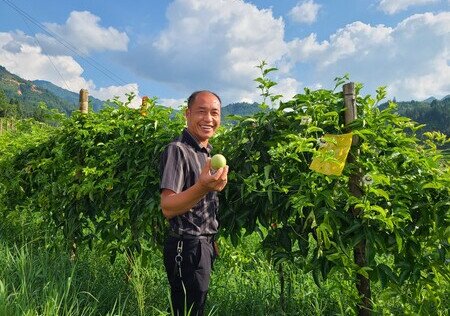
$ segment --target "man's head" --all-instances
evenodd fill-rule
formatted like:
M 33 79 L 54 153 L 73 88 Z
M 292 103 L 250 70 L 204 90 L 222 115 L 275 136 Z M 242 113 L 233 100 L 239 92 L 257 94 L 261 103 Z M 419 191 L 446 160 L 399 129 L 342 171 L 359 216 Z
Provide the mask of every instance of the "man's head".
M 204 146 L 208 144 L 208 139 L 212 137 L 217 129 L 220 125 L 221 101 L 218 95 L 210 91 L 203 90 L 194 92 L 188 99 L 188 107 L 185 114 L 187 122 L 188 131 Z

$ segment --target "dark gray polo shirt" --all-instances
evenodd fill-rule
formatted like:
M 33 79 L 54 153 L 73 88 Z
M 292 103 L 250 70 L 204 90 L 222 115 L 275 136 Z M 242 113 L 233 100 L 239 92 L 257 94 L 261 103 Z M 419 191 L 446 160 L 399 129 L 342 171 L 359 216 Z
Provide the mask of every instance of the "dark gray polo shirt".
M 185 129 L 180 137 L 168 144 L 161 157 L 160 170 L 160 189 L 170 189 L 176 193 L 180 193 L 195 184 L 207 159 L 210 155 L 212 147 L 208 144 L 206 148 L 200 146 L 197 140 Z M 179 234 L 204 235 L 217 233 L 218 228 L 217 213 L 219 204 L 217 191 L 210 192 L 202 199 L 191 209 L 186 213 L 172 218 L 169 222 L 172 230 Z

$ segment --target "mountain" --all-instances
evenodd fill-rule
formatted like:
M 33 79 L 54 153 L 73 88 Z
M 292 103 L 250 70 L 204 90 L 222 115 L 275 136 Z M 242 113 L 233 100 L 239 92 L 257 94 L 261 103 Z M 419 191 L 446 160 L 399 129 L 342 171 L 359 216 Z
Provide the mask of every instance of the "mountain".
M 60 98 L 46 89 L 38 86 L 32 82 L 24 79 L 7 71 L 4 67 L 0 66 L 0 90 L 4 93 L 11 104 L 16 104 L 19 106 L 23 116 L 27 117 L 32 116 L 31 114 L 36 111 L 40 102 L 44 102 L 50 108 L 57 109 L 64 113 L 69 114 L 78 107 L 73 104 Z
M 440 100 L 434 99 L 430 102 L 424 101 L 408 101 L 396 102 L 398 107 L 397 110 L 398 114 L 410 118 L 418 123 L 427 125 L 421 130 L 422 132 L 429 131 L 439 131 L 449 136 L 450 136 L 450 97 L 445 97 Z M 388 103 L 387 102 L 380 105 L 380 109 L 383 109 L 387 107 Z
M 44 102 L 49 109 L 56 109 L 68 115 L 79 108 L 79 94 L 61 88 L 47 81 L 39 80 L 32 81 L 26 80 L 18 76 L 7 71 L 5 67 L 0 66 L 0 93 L 3 92 L 10 105 L 15 107 L 19 116 L 24 117 L 30 117 L 34 116 L 39 107 L 40 102 Z M 90 96 L 89 100 L 95 112 L 102 107 L 104 102 Z
M 34 80 L 33 83 L 37 86 L 41 88 L 45 89 L 49 91 L 58 97 L 74 105 L 78 108 L 79 100 L 79 94 L 74 92 L 69 91 L 55 85 L 50 82 L 42 80 Z M 92 106 L 94 111 L 98 111 L 103 107 L 104 102 L 96 98 L 89 96 L 89 102 Z
M 426 99 L 421 102 L 430 103 L 433 101 L 438 99 L 435 98 L 435 97 L 430 97 Z
M 439 101 L 443 101 L 450 98 L 450 94 L 448 95 L 447 95 L 440 99 L 440 100 L 434 97 L 433 96 L 426 99 L 421 102 L 423 102 L 430 103 L 434 101 L 435 100 Z
M 260 108 L 258 103 L 253 103 L 239 102 L 237 103 L 232 103 L 228 105 L 222 107 L 221 112 L 221 119 L 226 123 L 232 123 L 235 121 L 226 117 L 232 115 L 246 116 L 250 116 L 262 110 Z

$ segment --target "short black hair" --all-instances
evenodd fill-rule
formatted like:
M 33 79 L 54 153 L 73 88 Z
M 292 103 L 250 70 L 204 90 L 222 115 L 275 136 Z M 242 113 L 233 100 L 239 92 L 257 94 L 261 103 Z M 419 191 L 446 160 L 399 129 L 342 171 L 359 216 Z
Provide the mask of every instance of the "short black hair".
M 189 96 L 187 104 L 188 106 L 188 108 L 190 108 L 198 94 L 203 93 L 209 93 L 214 95 L 219 101 L 220 105 L 222 104 L 220 97 L 215 93 L 209 90 L 199 90 L 194 92 Z

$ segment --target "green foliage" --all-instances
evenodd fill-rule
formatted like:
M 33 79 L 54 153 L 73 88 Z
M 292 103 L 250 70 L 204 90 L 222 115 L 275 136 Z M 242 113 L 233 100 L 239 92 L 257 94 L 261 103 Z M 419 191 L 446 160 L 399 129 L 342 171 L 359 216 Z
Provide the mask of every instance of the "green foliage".
M 20 110 L 17 104 L 9 102 L 8 103 L 7 97 L 3 90 L 0 89 L 0 117 L 13 117 L 17 116 Z
M 450 126 L 448 123 L 450 120 L 450 98 L 448 97 L 441 100 L 434 100 L 430 102 L 409 101 L 409 102 L 393 102 L 397 103 L 397 108 L 396 110 L 400 115 L 408 117 L 417 122 L 425 125 L 421 132 L 434 131 L 440 131 L 450 137 Z M 380 109 L 385 109 L 390 104 L 387 102 L 380 105 Z
M 180 116 L 170 118 L 171 110 L 158 105 L 152 99 L 145 116 L 115 99 L 118 108 L 108 107 L 100 112 L 83 115 L 76 113 L 46 139 L 24 147 L 15 155 L 0 160 L 0 207 L 3 212 L 18 209 L 25 206 L 35 212 L 40 212 L 56 232 L 62 231 L 70 244 L 97 241 L 104 244 L 104 249 L 114 258 L 116 251 L 123 251 L 127 249 L 139 249 L 142 245 L 162 238 L 165 224 L 159 208 L 159 177 L 158 172 L 159 156 L 165 145 L 181 132 L 184 122 Z
M 342 120 L 344 108 L 343 95 L 338 90 L 348 77 L 336 78 L 334 90 L 306 90 L 289 101 L 276 106 L 281 96 L 270 94 L 270 88 L 277 84 L 266 76 L 276 69 L 267 67 L 265 63 L 260 64 L 262 76 L 256 79 L 263 98 L 260 111 L 252 116 L 232 118 L 238 123 L 223 129 L 213 141 L 216 151 L 224 154 L 230 167 L 229 183 L 222 195 L 220 212 L 222 232 L 236 245 L 240 242 L 242 233 L 258 232 L 263 239 L 263 246 L 276 264 L 292 263 L 306 272 L 311 271 L 316 284 L 323 284 L 332 272 L 353 278 L 362 275 L 388 289 L 400 289 L 415 296 L 424 314 L 442 306 L 448 291 L 439 291 L 438 287 L 449 283 L 448 250 L 449 245 L 450 167 L 438 147 L 449 143 L 447 137 L 439 132 L 424 132 L 425 139 L 418 138 L 419 126 L 409 119 L 398 115 L 395 103 L 382 110 L 377 105 L 385 96 L 385 88 L 378 89 L 376 97 L 358 95 L 361 85 L 357 85 L 357 99 L 358 119 L 346 127 Z M 57 244 L 62 234 L 69 244 L 97 246 L 114 259 L 117 253 L 146 249 L 162 240 L 166 223 L 159 209 L 159 158 L 164 146 L 180 133 L 184 123 L 181 113 L 157 105 L 152 98 L 142 112 L 127 107 L 134 95 L 124 104 L 115 99 L 115 107 L 107 107 L 98 113 L 76 114 L 63 121 L 55 112 L 54 127 L 32 121 L 19 121 L 17 129 L 0 135 L 0 213 L 4 219 L 2 225 L 9 228 L 9 235 L 27 219 L 31 219 L 40 230 L 43 223 L 50 228 L 50 236 Z M 320 141 L 326 133 L 341 134 L 351 128 L 359 140 L 359 145 L 352 148 L 342 176 L 327 176 L 308 169 L 312 159 L 317 154 Z M 366 266 L 358 266 L 354 260 L 354 249 L 363 239 L 365 243 Z M 349 181 L 357 181 L 350 192 Z
M 449 142 L 445 135 L 433 133 L 428 140 L 422 141 L 415 136 L 419 126 L 409 119 L 396 114 L 394 104 L 381 111 L 376 105 L 385 97 L 385 88 L 379 88 L 376 98 L 357 96 L 358 119 L 349 126 L 359 138 L 360 146 L 351 149 L 352 162 L 348 162 L 342 176 L 328 176 L 308 170 L 317 149 L 317 142 L 325 133 L 340 134 L 347 131 L 341 119 L 344 108 L 342 93 L 322 89 L 314 91 L 307 89 L 273 111 L 255 114 L 252 118 L 243 118 L 232 128 L 225 131 L 218 137 L 216 145 L 226 157 L 230 166 L 229 183 L 222 197 L 221 221 L 224 233 L 237 243 L 243 228 L 248 233 L 256 231 L 262 235 L 264 245 L 277 261 L 290 260 L 312 272 L 318 284 L 331 272 L 339 270 L 353 277 L 360 274 L 386 286 L 408 283 L 433 287 L 439 277 L 449 278 L 448 257 L 448 229 L 450 218 L 450 173 L 448 163 L 436 148 L 438 139 L 441 144 Z M 353 248 L 362 240 L 366 240 L 366 266 L 360 267 L 353 261 Z M 371 181 L 355 183 L 360 196 L 350 193 L 349 178 L 363 179 L 364 175 L 370 175 Z M 379 256 L 392 256 L 393 260 L 391 266 L 379 261 Z M 268 84 L 262 91 L 268 98 L 267 89 L 274 84 L 261 78 L 260 85 Z M 345 81 L 337 78 L 337 87 Z M 357 94 L 361 86 L 357 84 Z
M 54 92 L 53 86 L 45 85 L 41 82 L 36 83 L 31 81 L 25 80 L 7 71 L 4 67 L 0 66 L 0 95 L 3 93 L 6 97 L 8 106 L 6 112 L 0 97 L 0 117 L 9 117 L 13 116 L 17 118 L 35 118 L 35 114 L 39 111 L 38 107 L 40 103 L 45 103 L 49 109 L 54 109 L 66 115 L 69 115 L 78 108 L 78 101 L 74 101 L 66 98 L 65 96 L 60 97 L 46 89 L 49 88 Z M 73 96 L 77 96 L 75 93 L 69 92 Z M 41 83 L 44 87 L 40 87 Z

